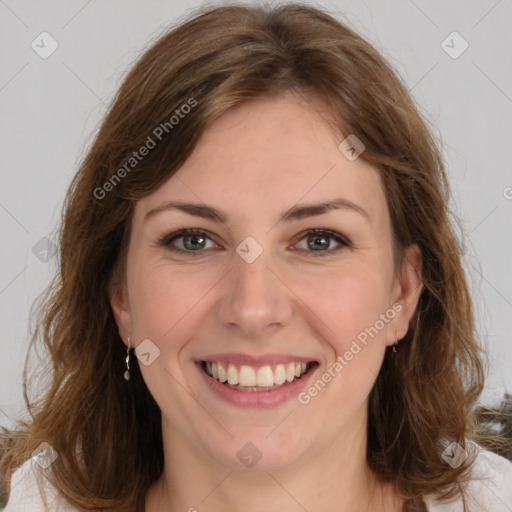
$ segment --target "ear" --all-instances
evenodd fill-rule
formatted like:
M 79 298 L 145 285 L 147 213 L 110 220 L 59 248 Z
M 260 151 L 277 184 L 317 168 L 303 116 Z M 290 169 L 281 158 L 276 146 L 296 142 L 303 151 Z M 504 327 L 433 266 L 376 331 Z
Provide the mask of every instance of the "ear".
M 422 265 L 422 256 L 420 248 L 417 244 L 413 244 L 406 249 L 401 267 L 399 270 L 394 287 L 394 299 L 393 308 L 397 313 L 394 319 L 392 328 L 388 329 L 388 335 L 387 344 L 392 345 L 398 340 L 402 339 L 407 333 L 412 318 L 416 309 L 423 286 L 421 277 Z
M 119 334 L 123 341 L 126 341 L 132 331 L 132 318 L 126 285 L 125 282 L 114 285 L 112 288 L 109 295 L 110 303 L 111 307 L 119 333 Z

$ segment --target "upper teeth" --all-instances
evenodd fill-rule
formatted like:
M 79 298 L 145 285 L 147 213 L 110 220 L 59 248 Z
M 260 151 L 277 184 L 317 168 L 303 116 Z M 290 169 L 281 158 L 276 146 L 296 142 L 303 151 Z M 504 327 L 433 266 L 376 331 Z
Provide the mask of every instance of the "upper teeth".
M 247 365 L 241 365 L 239 370 L 234 364 L 230 363 L 211 362 L 206 361 L 206 372 L 215 379 L 221 382 L 226 382 L 231 385 L 238 385 L 246 387 L 256 386 L 269 387 L 282 384 L 286 381 L 291 382 L 297 377 L 301 377 L 306 372 L 307 364 L 298 362 L 292 362 L 284 364 L 277 364 L 274 369 L 269 365 L 263 366 L 258 368 Z

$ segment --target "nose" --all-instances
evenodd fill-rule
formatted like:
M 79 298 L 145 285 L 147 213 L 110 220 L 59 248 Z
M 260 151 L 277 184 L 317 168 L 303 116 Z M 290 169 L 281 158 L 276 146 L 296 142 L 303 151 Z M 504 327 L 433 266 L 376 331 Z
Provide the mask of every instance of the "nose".
M 233 254 L 233 267 L 226 277 L 217 306 L 217 319 L 226 328 L 232 331 L 238 331 L 237 335 L 252 339 L 259 338 L 281 328 L 289 322 L 293 313 L 292 293 L 280 277 L 272 258 L 270 250 L 264 250 L 262 254 L 250 264 L 237 254 Z

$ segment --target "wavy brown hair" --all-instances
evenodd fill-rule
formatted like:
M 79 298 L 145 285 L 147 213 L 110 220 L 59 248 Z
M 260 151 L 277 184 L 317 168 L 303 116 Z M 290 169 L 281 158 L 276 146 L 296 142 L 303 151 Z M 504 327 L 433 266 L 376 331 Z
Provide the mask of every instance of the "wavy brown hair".
M 387 353 L 369 399 L 367 464 L 382 481 L 390 482 L 405 500 L 404 511 L 425 511 L 425 495 L 455 496 L 470 467 L 471 457 L 454 470 L 441 457 L 447 438 L 465 445 L 467 439 L 477 439 L 473 409 L 483 385 L 483 366 L 475 335 L 471 302 L 448 207 L 449 191 L 439 147 L 401 80 L 382 56 L 366 41 L 326 12 L 309 6 L 292 4 L 273 7 L 236 5 L 204 8 L 173 27 L 142 55 L 122 84 L 68 191 L 60 234 L 60 269 L 39 307 L 40 315 L 32 342 L 47 349 L 49 384 L 35 399 L 28 398 L 29 375 L 25 364 L 24 387 L 29 419 L 20 420 L 17 430 L 4 430 L 4 453 L 0 468 L 5 481 L 42 441 L 49 442 L 59 455 L 46 475 L 68 502 L 81 510 L 142 511 L 145 494 L 164 469 L 160 410 L 148 390 L 135 363 L 129 383 L 123 379 L 125 346 L 120 338 L 109 303 L 110 294 L 122 280 L 134 204 L 168 180 L 189 157 L 202 133 L 227 109 L 246 100 L 292 92 L 305 98 L 311 94 L 325 99 L 337 120 L 336 127 L 341 138 L 353 133 L 367 146 L 361 157 L 378 167 L 386 192 L 398 262 L 409 244 L 418 244 L 423 256 L 422 281 L 424 285 L 412 323 L 396 354 Z M 196 106 L 158 141 L 154 149 L 118 180 L 112 177 L 175 111 L 193 99 Z

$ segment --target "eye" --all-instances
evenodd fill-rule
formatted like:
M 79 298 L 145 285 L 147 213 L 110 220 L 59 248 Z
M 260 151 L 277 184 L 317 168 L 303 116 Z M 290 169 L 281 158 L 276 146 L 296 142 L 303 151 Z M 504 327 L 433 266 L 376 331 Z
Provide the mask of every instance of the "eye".
M 207 247 L 207 241 L 210 241 L 215 247 L 219 247 L 215 244 L 214 244 L 209 235 L 205 231 L 189 228 L 191 229 L 184 229 L 166 236 L 159 241 L 158 244 L 165 247 L 174 252 L 181 253 L 188 253 L 194 256 L 198 255 L 204 249 L 209 249 L 214 247 Z M 182 248 L 178 247 L 179 244 Z
M 324 256 L 340 250 L 341 248 L 350 246 L 350 242 L 338 233 L 329 230 L 321 229 L 312 229 L 303 234 L 304 235 L 299 241 L 305 240 L 306 242 L 305 247 L 301 247 L 297 244 L 298 249 L 301 250 L 312 253 L 311 256 Z M 338 247 L 333 249 L 330 247 L 333 239 L 338 245 Z

